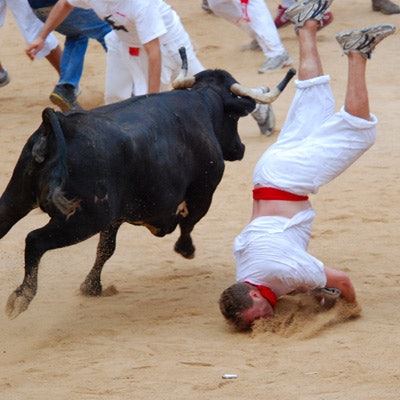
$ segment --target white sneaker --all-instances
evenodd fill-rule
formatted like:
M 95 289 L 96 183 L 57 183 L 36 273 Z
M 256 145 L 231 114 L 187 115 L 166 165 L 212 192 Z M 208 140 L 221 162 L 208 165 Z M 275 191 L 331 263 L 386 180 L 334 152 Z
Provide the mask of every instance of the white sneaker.
M 321 22 L 323 18 L 325 13 L 331 4 L 333 0 L 304 0 L 304 1 L 296 3 L 291 6 L 286 10 L 285 15 L 295 26 L 296 29 L 302 27 L 307 20 L 313 19 Z
M 260 74 L 265 72 L 284 68 L 289 66 L 292 65 L 293 61 L 289 54 L 285 51 L 283 54 L 273 57 L 267 58 L 265 62 L 261 65 L 258 71 Z
M 256 121 L 259 127 L 261 135 L 269 136 L 273 133 L 275 126 L 275 116 L 273 111 L 271 105 L 267 104 L 257 104 L 255 110 L 251 114 Z M 259 89 L 264 93 L 269 92 L 269 88 L 260 87 L 255 90 Z
M 394 33 L 397 28 L 393 25 L 388 24 L 384 25 L 380 25 L 362 28 L 362 29 L 351 30 L 342 32 L 336 35 L 336 39 L 342 48 L 344 53 L 347 54 L 352 51 L 361 53 L 365 57 L 369 59 L 373 50 L 375 49 L 376 45 L 388 36 Z

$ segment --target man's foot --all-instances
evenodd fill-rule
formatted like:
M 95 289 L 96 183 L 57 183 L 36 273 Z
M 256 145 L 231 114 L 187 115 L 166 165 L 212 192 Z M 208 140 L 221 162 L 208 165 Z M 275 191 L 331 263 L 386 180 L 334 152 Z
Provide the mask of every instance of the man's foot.
M 3 69 L 0 73 L 0 87 L 3 87 L 7 85 L 10 81 L 10 77 L 7 70 L 4 67 Z
M 240 50 L 243 51 L 261 51 L 261 48 L 258 43 L 256 39 L 253 39 L 253 40 L 246 44 L 242 46 L 241 46 Z
M 336 39 L 343 50 L 344 54 L 348 54 L 350 52 L 359 52 L 365 57 L 369 59 L 373 50 L 375 49 L 376 45 L 388 36 L 394 33 L 397 28 L 393 25 L 388 24 L 386 25 L 380 25 L 345 31 L 336 35 Z
M 291 23 L 290 19 L 288 19 L 285 15 L 287 8 L 285 8 L 281 5 L 279 5 L 276 16 L 274 22 L 277 29 L 284 27 Z M 333 13 L 330 11 L 326 11 L 323 15 L 323 16 L 320 22 L 320 29 L 321 29 L 325 27 L 333 21 Z
M 389 0 L 372 0 L 372 9 L 373 11 L 377 11 L 387 15 L 400 13 L 400 7 L 391 1 Z
M 50 96 L 50 100 L 56 105 L 60 107 L 62 111 L 73 110 L 81 110 L 82 108 L 77 101 L 75 91 L 75 87 L 69 84 L 62 84 L 60 85 L 56 85 L 53 91 Z
M 286 10 L 285 14 L 286 18 L 290 20 L 295 26 L 295 28 L 299 28 L 303 26 L 306 21 L 312 19 L 319 21 L 322 27 L 322 21 L 327 10 L 331 4 L 333 0 L 306 0 L 294 4 Z
M 256 121 L 260 129 L 260 132 L 262 135 L 269 136 L 273 133 L 275 126 L 275 116 L 271 106 L 267 104 L 257 104 L 255 110 L 251 114 Z M 261 87 L 254 90 L 259 90 L 263 93 L 269 92 L 269 88 L 265 87 Z
M 285 51 L 282 55 L 280 55 L 273 57 L 267 58 L 265 62 L 261 65 L 258 71 L 260 74 L 265 72 L 284 68 L 289 66 L 292 65 L 293 61 L 289 54 Z

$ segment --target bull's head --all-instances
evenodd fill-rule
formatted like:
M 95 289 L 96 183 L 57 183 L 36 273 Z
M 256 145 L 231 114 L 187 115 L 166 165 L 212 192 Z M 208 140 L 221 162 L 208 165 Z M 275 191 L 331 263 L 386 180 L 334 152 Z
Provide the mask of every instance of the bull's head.
M 179 74 L 172 84 L 174 89 L 189 89 L 198 90 L 204 88 L 210 88 L 214 93 L 217 92 L 223 97 L 223 101 L 225 118 L 221 119 L 222 126 L 216 128 L 215 133 L 221 146 L 224 159 L 228 161 L 233 161 L 243 159 L 245 147 L 241 141 L 237 130 L 239 118 L 247 115 L 254 110 L 255 102 L 264 104 L 269 103 L 275 100 L 286 86 L 295 73 L 294 69 L 290 70 L 280 84 L 273 90 L 267 93 L 261 93 L 260 90 L 255 90 L 239 84 L 227 71 L 219 70 L 207 70 L 200 72 L 193 77 L 187 77 L 188 66 L 185 49 L 181 47 L 180 52 L 182 62 L 182 66 Z

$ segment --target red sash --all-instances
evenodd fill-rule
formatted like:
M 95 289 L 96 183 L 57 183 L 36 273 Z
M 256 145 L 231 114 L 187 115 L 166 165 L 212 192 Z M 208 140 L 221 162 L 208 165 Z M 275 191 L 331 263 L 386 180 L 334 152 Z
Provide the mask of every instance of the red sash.
M 247 281 L 245 281 L 245 283 L 255 287 L 258 289 L 262 296 L 268 300 L 274 309 L 275 309 L 277 301 L 277 298 L 275 294 L 270 288 L 266 287 L 267 286 L 253 284 Z
M 253 200 L 274 200 L 297 201 L 303 201 L 308 200 L 308 196 L 302 196 L 298 195 L 282 190 L 274 188 L 268 187 L 259 187 L 253 189 Z

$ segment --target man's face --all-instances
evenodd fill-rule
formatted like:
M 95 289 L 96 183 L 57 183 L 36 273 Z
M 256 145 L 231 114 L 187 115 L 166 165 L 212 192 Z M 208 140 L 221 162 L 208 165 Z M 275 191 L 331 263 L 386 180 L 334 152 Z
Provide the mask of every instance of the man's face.
M 250 298 L 251 296 L 253 300 L 253 305 L 242 313 L 243 319 L 250 324 L 257 320 L 261 318 L 270 318 L 274 316 L 274 312 L 272 306 L 267 299 L 264 298 L 257 289 L 249 291 Z

